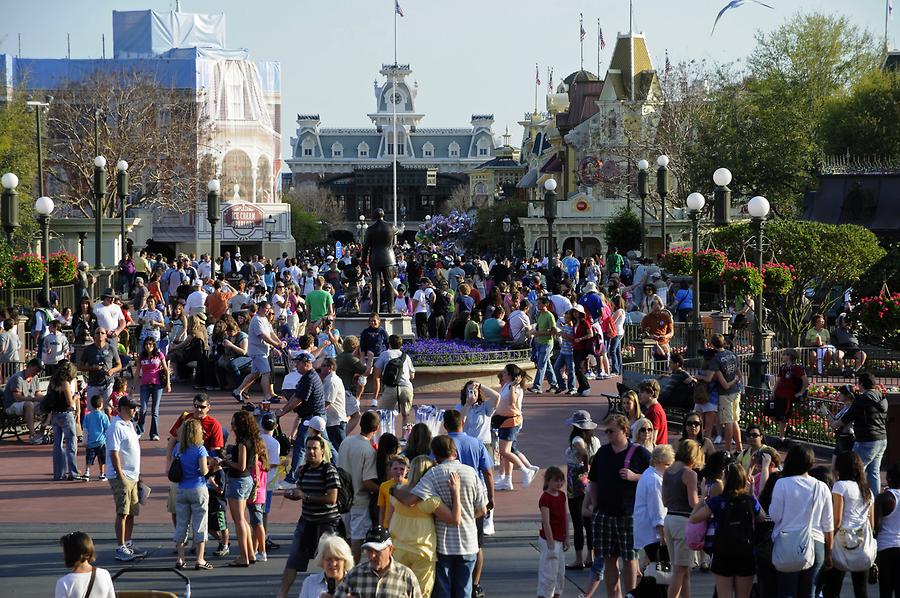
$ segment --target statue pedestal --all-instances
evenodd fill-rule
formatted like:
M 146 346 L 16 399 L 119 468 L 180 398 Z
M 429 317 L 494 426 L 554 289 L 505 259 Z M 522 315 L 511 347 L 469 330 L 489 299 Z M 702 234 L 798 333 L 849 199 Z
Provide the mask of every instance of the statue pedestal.
M 93 286 L 90 290 L 90 294 L 93 299 L 99 299 L 101 293 L 108 288 L 113 287 L 113 270 L 109 269 L 94 269 L 90 271 L 93 274 L 95 281 Z
M 381 325 L 389 335 L 396 334 L 404 338 L 414 338 L 414 331 L 411 317 L 398 315 L 386 314 L 380 314 L 381 321 Z M 341 333 L 342 337 L 350 335 L 359 335 L 364 329 L 368 328 L 369 313 L 350 316 L 342 315 L 335 316 L 335 325 Z

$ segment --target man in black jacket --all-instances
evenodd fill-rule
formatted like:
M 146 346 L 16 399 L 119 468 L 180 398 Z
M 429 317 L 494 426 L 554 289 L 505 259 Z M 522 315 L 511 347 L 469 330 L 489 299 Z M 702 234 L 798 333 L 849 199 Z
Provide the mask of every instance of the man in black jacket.
M 888 406 L 887 401 L 877 387 L 874 375 L 869 372 L 860 372 L 857 377 L 858 383 L 863 392 L 854 399 L 848 411 L 840 420 L 846 424 L 853 423 L 856 439 L 853 449 L 860 457 L 865 468 L 869 487 L 876 496 L 880 490 L 880 470 L 882 458 L 887 447 L 887 438 L 886 427 Z

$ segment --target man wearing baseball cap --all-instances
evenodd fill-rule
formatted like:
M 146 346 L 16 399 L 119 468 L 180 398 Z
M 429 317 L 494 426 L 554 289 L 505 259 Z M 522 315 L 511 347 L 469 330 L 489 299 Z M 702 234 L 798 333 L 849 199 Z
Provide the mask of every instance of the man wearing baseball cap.
M 411 570 L 393 559 L 393 545 L 389 531 L 381 526 L 369 530 L 362 546 L 368 560 L 357 565 L 346 575 L 334 594 L 335 598 L 421 598 L 422 594 L 417 579 Z
M 115 559 L 123 561 L 131 561 L 146 554 L 136 549 L 132 542 L 134 519 L 139 513 L 138 484 L 140 480 L 140 468 L 141 454 L 139 440 L 133 422 L 138 403 L 126 394 L 118 402 L 118 415 L 112 418 L 106 437 L 106 461 L 108 465 L 107 477 L 113 492 L 116 509 L 115 533 L 118 546 L 115 553 Z
M 301 423 L 298 427 L 294 440 L 294 444 L 290 469 L 285 479 L 286 484 L 295 484 L 295 471 L 304 462 L 307 431 L 307 426 L 302 423 L 316 415 L 325 416 L 325 403 L 324 392 L 321 380 L 313 368 L 313 356 L 307 352 L 300 352 L 294 359 L 297 370 L 301 375 L 293 394 L 289 399 L 287 405 L 279 411 L 278 418 L 295 410 Z

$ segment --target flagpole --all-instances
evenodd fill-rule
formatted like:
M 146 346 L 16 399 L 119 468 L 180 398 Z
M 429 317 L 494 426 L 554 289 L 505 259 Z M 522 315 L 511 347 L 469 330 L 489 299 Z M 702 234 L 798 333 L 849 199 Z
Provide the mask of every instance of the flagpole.
M 886 57 L 889 50 L 888 37 L 889 19 L 891 11 L 891 0 L 886 0 L 885 13 L 884 40 L 884 51 Z
M 538 93 L 539 93 L 538 89 L 540 84 L 539 81 L 539 68 L 536 62 L 536 74 L 535 87 L 534 110 L 535 115 L 539 112 L 537 110 L 538 104 Z
M 584 57 L 583 46 L 584 38 L 583 19 L 583 15 L 584 14 L 580 13 L 580 24 L 579 28 L 580 46 L 580 70 L 584 71 Z
M 397 205 L 398 201 L 397 176 L 397 163 L 398 143 L 397 134 L 396 93 L 396 82 L 398 66 L 397 59 L 397 18 L 398 14 L 396 0 L 395 0 L 394 17 L 394 64 L 392 82 L 392 94 L 390 99 L 392 107 L 393 148 L 392 157 L 393 215 L 393 223 L 395 230 L 397 226 Z
M 598 27 L 597 52 L 597 76 L 599 80 L 601 77 L 601 31 L 600 20 L 599 17 L 597 21 Z
M 633 1 L 629 0 L 629 31 L 630 49 L 629 53 L 630 63 L 630 71 L 629 75 L 630 81 L 630 99 L 633 103 L 635 99 L 634 90 L 634 40 L 633 17 Z

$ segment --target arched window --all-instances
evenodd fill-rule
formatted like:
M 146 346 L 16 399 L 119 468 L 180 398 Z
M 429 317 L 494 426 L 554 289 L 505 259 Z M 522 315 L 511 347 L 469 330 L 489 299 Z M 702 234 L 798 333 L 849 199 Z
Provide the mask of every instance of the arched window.
M 426 142 L 423 146 L 423 157 L 434 157 L 434 145 L 430 142 Z
M 239 185 L 239 193 L 242 198 L 250 198 L 253 189 L 252 172 L 252 163 L 248 155 L 243 150 L 231 150 L 225 155 L 222 165 L 222 171 L 220 179 L 223 192 L 230 199 L 233 192 L 233 187 L 235 184 Z
M 256 203 L 271 203 L 273 200 L 273 174 L 270 160 L 265 156 L 261 156 L 257 162 Z
M 474 187 L 474 191 L 476 195 L 484 195 L 486 190 L 486 185 L 482 182 L 478 182 Z
M 369 145 L 365 142 L 361 142 L 357 148 L 358 153 L 358 157 L 369 157 Z
M 459 157 L 460 145 L 455 141 L 450 144 L 448 149 L 449 157 Z
M 331 145 L 332 157 L 335 158 L 339 158 L 343 157 L 343 148 L 342 143 L 336 142 Z
M 477 156 L 482 157 L 489 156 L 492 148 L 493 144 L 490 139 L 486 136 L 482 136 L 476 144 L 477 150 Z
M 303 157 L 313 157 L 315 152 L 315 148 L 316 144 L 312 137 L 308 136 L 301 142 L 302 154 Z

